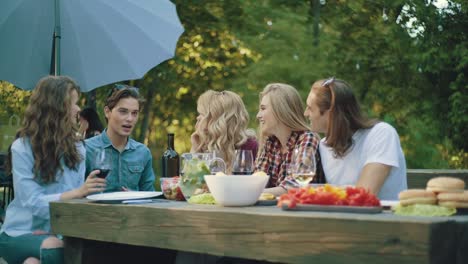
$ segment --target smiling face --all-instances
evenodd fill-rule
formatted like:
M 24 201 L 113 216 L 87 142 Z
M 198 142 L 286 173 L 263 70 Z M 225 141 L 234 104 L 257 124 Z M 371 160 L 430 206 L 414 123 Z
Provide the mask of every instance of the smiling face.
M 314 91 L 312 90 L 309 94 L 307 101 L 306 109 L 304 113 L 305 117 L 309 119 L 311 127 L 311 131 L 321 133 L 326 133 L 328 128 L 329 110 L 325 111 L 326 112 L 321 113 L 316 101 L 317 97 Z
M 279 123 L 274 114 L 273 111 L 270 100 L 270 94 L 266 94 L 266 95 L 262 97 L 259 111 L 256 117 L 257 117 L 261 126 L 261 133 L 268 136 L 273 135 L 275 130 Z
M 105 115 L 108 121 L 108 127 L 107 132 L 110 136 L 123 137 L 127 138 L 131 134 L 138 119 L 139 111 L 139 104 L 138 100 L 132 97 L 121 98 L 111 111 L 108 107 L 105 107 Z

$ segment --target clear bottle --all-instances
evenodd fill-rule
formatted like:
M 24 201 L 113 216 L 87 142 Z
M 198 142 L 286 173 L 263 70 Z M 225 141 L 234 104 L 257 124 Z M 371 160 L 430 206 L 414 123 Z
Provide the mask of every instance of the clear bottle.
M 163 154 L 162 159 L 162 173 L 161 177 L 170 177 L 179 176 L 179 154 L 175 151 L 174 146 L 174 135 L 173 133 L 169 133 L 167 139 L 167 148 Z

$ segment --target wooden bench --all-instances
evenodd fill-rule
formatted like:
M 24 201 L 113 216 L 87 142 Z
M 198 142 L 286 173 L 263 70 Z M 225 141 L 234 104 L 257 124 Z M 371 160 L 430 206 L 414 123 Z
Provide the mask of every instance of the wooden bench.
M 408 169 L 407 174 L 408 188 L 425 188 L 428 181 L 432 178 L 442 176 L 446 176 L 459 178 L 465 181 L 465 183 L 468 189 L 468 169 L 460 170 L 447 170 L 425 169 Z

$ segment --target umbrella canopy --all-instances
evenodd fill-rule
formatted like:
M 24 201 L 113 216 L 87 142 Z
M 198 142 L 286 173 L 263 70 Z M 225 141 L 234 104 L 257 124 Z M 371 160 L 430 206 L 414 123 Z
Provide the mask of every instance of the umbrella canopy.
M 137 79 L 143 77 L 145 73 L 158 64 L 174 55 L 177 41 L 183 30 L 174 5 L 168 0 L 100 0 L 84 1 L 62 0 L 1 0 L 0 7 L 0 80 L 6 80 L 23 89 L 33 89 L 37 81 L 46 75 L 55 73 L 50 71 L 54 69 L 56 74 L 67 75 L 75 79 L 85 92 L 106 84 L 124 80 Z

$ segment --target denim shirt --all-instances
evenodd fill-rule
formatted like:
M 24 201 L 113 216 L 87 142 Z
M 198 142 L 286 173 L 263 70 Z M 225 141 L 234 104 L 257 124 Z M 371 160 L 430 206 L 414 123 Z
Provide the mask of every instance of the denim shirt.
M 85 140 L 86 154 L 86 176 L 95 169 L 93 165 L 93 161 L 96 149 L 105 149 L 112 153 L 112 166 L 111 170 L 106 178 L 107 182 L 106 192 L 122 191 L 122 186 L 133 191 L 154 191 L 154 185 L 155 177 L 152 165 L 152 156 L 150 150 L 143 144 L 129 138 L 124 150 L 121 152 L 114 148 L 107 134 L 107 130 L 105 130 L 99 135 Z
M 82 143 L 77 143 L 78 151 L 82 157 L 82 161 L 78 164 L 76 169 L 68 168 L 61 159 L 62 171 L 57 172 L 55 182 L 45 184 L 34 178 L 33 168 L 34 166 L 34 159 L 30 142 L 28 138 L 19 138 L 14 141 L 11 148 L 12 154 L 12 169 L 15 197 L 6 210 L 6 217 L 0 233 L 4 232 L 10 236 L 18 236 L 31 233 L 37 230 L 50 231 L 49 202 L 59 200 L 62 193 L 68 191 L 78 188 L 84 183 L 85 163 L 84 157 L 85 153 L 85 149 Z

